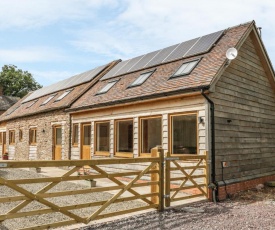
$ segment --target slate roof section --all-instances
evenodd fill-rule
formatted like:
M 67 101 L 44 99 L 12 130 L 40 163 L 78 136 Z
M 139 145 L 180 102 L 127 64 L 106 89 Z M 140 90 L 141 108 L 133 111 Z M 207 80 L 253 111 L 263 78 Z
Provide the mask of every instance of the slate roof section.
M 68 90 L 68 88 L 52 93 L 42 96 L 38 98 L 35 97 L 31 100 L 27 100 L 27 98 L 30 98 L 33 93 L 30 93 L 23 98 L 19 101 L 13 106 L 0 116 L 0 121 L 3 121 L 26 116 L 37 114 L 45 112 L 67 108 L 85 92 L 97 82 L 106 72 L 121 60 L 117 60 L 105 65 L 104 69 L 95 76 L 93 78 L 91 81 L 69 88 L 70 89 L 74 89 L 70 93 L 60 100 L 55 100 L 58 98 Z M 42 105 L 51 95 L 55 96 L 46 104 Z
M 1 97 L 0 95 L 0 111 L 5 111 L 7 110 L 17 102 L 21 99 L 19 97 L 15 97 L 2 95 Z
M 217 42 L 213 48 L 206 53 L 177 60 L 166 63 L 162 63 L 157 66 L 147 68 L 115 77 L 109 80 L 104 77 L 92 88 L 80 97 L 67 111 L 74 111 L 117 104 L 126 102 L 142 100 L 154 97 L 162 97 L 170 94 L 183 92 L 188 90 L 201 88 L 210 86 L 211 82 L 218 72 L 220 68 L 224 65 L 227 60 L 225 54 L 228 48 L 235 47 L 238 43 L 253 26 L 255 22 L 250 22 L 238 26 L 227 29 L 224 34 Z M 193 71 L 188 75 L 182 77 L 170 78 L 183 63 L 197 59 L 201 57 L 201 60 Z M 141 85 L 136 87 L 128 88 L 129 85 L 143 73 L 150 71 L 151 70 L 155 70 L 153 74 Z M 98 91 L 108 83 L 108 81 L 118 79 L 119 79 L 116 85 L 109 90 L 106 94 L 96 95 Z M 114 69 L 114 68 L 106 74 L 109 76 Z

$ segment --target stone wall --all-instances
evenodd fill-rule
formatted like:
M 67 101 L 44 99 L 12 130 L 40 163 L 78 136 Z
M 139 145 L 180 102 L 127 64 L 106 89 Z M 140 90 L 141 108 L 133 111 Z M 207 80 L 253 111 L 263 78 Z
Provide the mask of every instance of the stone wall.
M 35 160 L 33 159 L 42 160 L 53 160 L 53 127 L 56 125 L 60 125 L 62 128 L 62 159 L 68 159 L 69 153 L 69 138 L 70 128 L 69 115 L 64 113 L 63 111 L 59 110 L 60 111 L 55 111 L 27 117 L 17 119 L 13 120 L 7 122 L 6 126 L 7 136 L 7 149 L 12 150 L 11 155 L 12 159 L 17 160 Z M 29 145 L 29 128 L 36 128 L 37 132 L 37 141 L 36 145 Z M 9 146 L 9 130 L 15 130 L 15 143 L 13 147 Z M 23 133 L 22 140 L 19 140 L 19 130 L 21 129 Z

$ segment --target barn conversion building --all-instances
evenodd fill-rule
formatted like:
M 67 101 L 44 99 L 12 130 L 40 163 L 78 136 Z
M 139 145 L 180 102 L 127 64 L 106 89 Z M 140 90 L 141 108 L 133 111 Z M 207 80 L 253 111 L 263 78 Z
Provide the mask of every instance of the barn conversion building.
M 8 151 L 10 158 L 20 160 L 31 159 L 87 159 L 104 156 L 117 157 L 136 157 L 143 156 L 150 157 L 150 149 L 158 145 L 173 155 L 181 154 L 209 154 L 209 180 L 219 187 L 221 198 L 225 197 L 224 182 L 228 185 L 228 192 L 248 188 L 254 184 L 275 178 L 275 92 L 274 71 L 254 22 L 249 22 L 184 42 L 124 61 L 116 61 L 34 92 L 26 96 L 0 117 L 1 124 L 0 129 L 2 152 Z M 233 46 L 239 51 L 237 57 L 231 61 L 226 58 L 226 51 Z

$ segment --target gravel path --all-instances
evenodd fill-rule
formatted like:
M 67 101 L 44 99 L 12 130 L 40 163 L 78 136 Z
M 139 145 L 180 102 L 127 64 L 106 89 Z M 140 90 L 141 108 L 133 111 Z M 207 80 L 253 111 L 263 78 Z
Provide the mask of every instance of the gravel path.
M 3 221 L 0 225 L 0 229 L 9 229 L 13 230 L 25 227 L 29 227 L 37 225 L 41 225 L 61 221 L 71 220 L 68 217 L 60 213 L 51 213 L 49 214 L 44 214 L 21 218 L 12 219 Z M 95 192 L 93 193 L 83 194 L 58 197 L 50 198 L 45 199 L 49 201 L 60 206 L 72 205 L 90 202 L 101 201 L 110 199 L 113 195 L 106 192 Z M 41 178 L 46 177 L 35 172 L 26 170 L 18 169 L 0 169 L 0 177 L 7 179 L 32 178 Z M 130 202 L 125 202 L 116 204 L 112 204 L 108 209 L 102 212 L 103 213 L 118 211 L 129 209 L 129 207 L 134 208 L 144 206 L 143 202 L 132 201 Z M 67 182 L 62 182 L 47 192 L 53 192 L 71 190 L 76 190 L 87 189 L 88 186 Z M 70 211 L 82 217 L 86 217 L 93 213 L 98 207 L 88 207 L 90 208 L 85 208 L 73 210 Z M 17 201 L 19 202 L 0 203 L 0 215 L 4 214 L 15 207 L 23 201 Z M 12 196 L 16 196 L 23 195 L 5 186 L 0 185 L 0 197 Z M 39 190 L 49 183 L 35 183 L 37 184 L 19 185 L 28 191 L 35 192 Z M 32 202 L 24 208 L 19 212 L 24 212 L 34 210 L 46 208 L 49 208 L 37 202 Z
M 152 212 L 117 221 L 100 224 L 81 228 L 82 230 L 95 229 L 100 230 L 127 229 L 141 229 L 145 230 L 158 229 L 164 230 L 165 229 L 204 229 L 208 230 L 215 229 L 227 229 L 238 230 L 257 229 L 262 230 L 264 229 L 275 230 L 275 201 L 260 201 L 262 202 L 251 203 L 227 202 L 223 202 L 216 205 L 209 202 L 204 202 L 187 206 L 180 208 L 167 210 L 162 213 Z

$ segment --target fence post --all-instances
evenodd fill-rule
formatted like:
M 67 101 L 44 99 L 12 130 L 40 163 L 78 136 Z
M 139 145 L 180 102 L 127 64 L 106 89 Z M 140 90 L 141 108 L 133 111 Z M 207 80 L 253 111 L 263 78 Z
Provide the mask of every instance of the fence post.
M 165 182 L 165 177 L 164 170 L 165 166 L 164 155 L 164 150 L 162 148 L 158 148 L 159 156 L 159 165 L 160 169 L 159 171 L 160 175 L 159 186 L 159 206 L 158 210 L 161 211 L 165 210 L 164 209 L 164 192 L 165 186 L 164 188 Z
M 170 179 L 170 161 L 168 160 L 166 161 L 165 170 L 165 196 L 166 194 L 165 205 L 166 207 L 170 207 Z M 167 158 L 171 157 L 171 156 L 170 152 L 167 152 Z
M 156 147 L 151 149 L 151 157 L 159 157 L 158 152 L 158 148 Z M 159 174 L 157 173 L 152 173 L 151 176 L 151 180 L 152 182 L 159 181 Z M 159 194 L 159 185 L 151 185 L 151 193 L 155 193 L 158 192 Z M 155 196 L 151 198 L 151 200 L 154 204 L 158 204 L 159 202 L 159 201 L 158 197 Z M 159 170 L 159 164 L 155 165 L 152 169 L 153 170 Z

